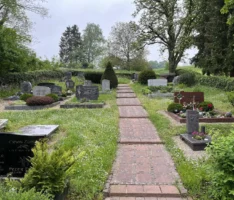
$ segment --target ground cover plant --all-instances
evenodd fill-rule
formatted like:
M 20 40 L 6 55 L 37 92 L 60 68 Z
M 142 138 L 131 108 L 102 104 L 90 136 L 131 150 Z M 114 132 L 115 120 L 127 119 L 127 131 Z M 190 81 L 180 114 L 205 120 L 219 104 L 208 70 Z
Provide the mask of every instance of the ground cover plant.
M 60 125 L 59 129 L 49 142 L 49 144 L 52 149 L 59 148 L 64 151 L 72 151 L 74 156 L 79 156 L 82 152 L 82 157 L 76 160 L 73 166 L 70 181 L 69 194 L 68 199 L 73 200 L 80 199 L 85 200 L 102 199 L 102 192 L 104 185 L 112 166 L 112 163 L 114 159 L 117 146 L 118 128 L 118 113 L 116 103 L 116 94 L 113 90 L 105 101 L 110 107 L 103 109 L 73 109 L 65 110 L 49 109 L 41 111 L 12 112 L 10 111 L 0 113 L 0 118 L 7 118 L 9 121 L 6 131 L 15 131 L 24 126 L 36 124 L 46 125 L 47 124 L 56 124 Z
M 167 149 L 170 153 L 175 163 L 178 172 L 182 180 L 183 184 L 188 190 L 189 195 L 193 197 L 193 199 L 198 200 L 207 200 L 211 199 L 220 200 L 220 197 L 215 196 L 211 191 L 216 191 L 215 184 L 209 184 L 214 180 L 212 173 L 219 173 L 215 171 L 210 172 L 208 168 L 212 166 L 212 162 L 208 162 L 205 158 L 197 160 L 193 160 L 186 157 L 182 151 L 178 147 L 173 139 L 174 137 L 186 132 L 186 125 L 177 126 L 173 123 L 170 122 L 168 118 L 161 114 L 159 111 L 166 110 L 168 106 L 172 101 L 171 99 L 165 98 L 150 99 L 142 94 L 142 89 L 146 89 L 148 86 L 143 86 L 139 84 L 131 84 L 132 87 L 146 110 L 149 114 L 150 119 L 156 127 L 160 137 L 165 143 Z M 201 86 L 198 87 L 205 93 L 205 99 L 209 99 L 210 101 L 214 102 L 216 108 L 220 110 L 227 110 L 232 111 L 232 107 L 229 103 L 225 92 L 214 88 Z M 231 131 L 233 129 L 233 125 L 229 124 L 206 124 L 206 132 L 210 134 L 213 140 L 217 139 L 222 136 L 226 137 L 229 135 L 234 135 Z M 183 91 L 192 91 L 199 86 L 189 87 L 184 86 Z M 231 199 L 224 197 L 223 195 L 223 199 Z M 219 183 L 222 183 L 220 179 L 219 178 Z

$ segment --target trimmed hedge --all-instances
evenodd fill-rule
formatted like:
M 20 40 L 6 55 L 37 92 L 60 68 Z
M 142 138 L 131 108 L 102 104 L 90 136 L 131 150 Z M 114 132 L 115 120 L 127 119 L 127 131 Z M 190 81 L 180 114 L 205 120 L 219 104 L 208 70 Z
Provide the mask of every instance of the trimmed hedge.
M 86 72 L 85 75 L 84 74 L 86 80 L 91 80 L 93 84 L 94 83 L 99 84 L 101 83 L 102 73 L 100 72 Z
M 141 72 L 140 73 L 138 78 L 138 82 L 142 84 L 146 84 L 148 83 L 148 79 L 156 79 L 156 75 L 154 71 L 150 69 L 146 69 L 148 70 L 145 70 Z

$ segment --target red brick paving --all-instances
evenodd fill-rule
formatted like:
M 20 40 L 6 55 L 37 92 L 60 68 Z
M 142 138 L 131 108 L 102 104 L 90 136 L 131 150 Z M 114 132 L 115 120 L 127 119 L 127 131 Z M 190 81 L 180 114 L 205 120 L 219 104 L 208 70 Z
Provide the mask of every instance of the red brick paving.
M 117 96 L 117 98 L 136 98 L 136 95 L 133 93 L 118 93 Z
M 150 120 L 146 118 L 139 118 L 141 119 L 133 118 L 131 119 L 121 118 L 119 122 L 120 133 L 120 137 L 119 142 L 123 144 L 123 143 L 128 144 L 138 144 L 136 143 L 143 144 L 158 144 L 162 143 L 162 142 L 156 133 L 158 133 L 157 132 L 154 126 Z
M 117 157 L 113 167 L 112 174 L 108 182 L 108 190 L 107 190 L 109 197 L 105 200 L 186 200 L 190 198 L 182 198 L 179 189 L 174 184 L 180 182 L 179 176 L 175 169 L 174 163 L 165 148 L 157 134 L 157 130 L 147 117 L 149 116 L 142 106 L 131 106 L 140 102 L 136 99 L 117 99 L 117 103 L 119 106 L 119 113 L 120 119 L 119 124 L 120 132 L 119 147 L 117 153 Z M 125 84 L 120 84 L 117 91 L 117 98 L 127 98 L 132 97 L 135 93 L 129 93 L 129 91 L 133 91 Z M 180 187 L 181 192 L 186 195 L 186 191 L 181 185 Z
M 120 106 L 140 106 L 141 104 L 141 102 L 136 98 L 119 98 L 121 99 L 117 99 L 117 105 Z
M 148 114 L 142 106 L 119 106 L 119 114 L 120 118 L 147 118 L 148 116 Z

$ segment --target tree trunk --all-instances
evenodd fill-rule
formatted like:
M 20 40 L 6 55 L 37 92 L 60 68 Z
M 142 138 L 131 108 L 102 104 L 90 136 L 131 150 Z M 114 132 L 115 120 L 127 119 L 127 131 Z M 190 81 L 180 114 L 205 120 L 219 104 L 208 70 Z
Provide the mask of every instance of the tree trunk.
M 169 50 L 169 59 L 168 57 L 169 65 L 169 73 L 175 73 L 176 72 L 177 64 L 178 66 L 178 61 L 175 61 L 178 59 L 175 58 L 174 51 L 173 50 Z

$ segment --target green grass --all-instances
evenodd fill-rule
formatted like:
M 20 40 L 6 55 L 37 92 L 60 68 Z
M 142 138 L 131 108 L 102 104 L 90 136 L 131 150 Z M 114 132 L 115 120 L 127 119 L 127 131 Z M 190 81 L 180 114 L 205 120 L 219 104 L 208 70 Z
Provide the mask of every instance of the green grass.
M 118 128 L 118 112 L 116 104 L 115 92 L 108 94 L 108 99 L 107 96 L 105 100 L 110 106 L 110 108 L 102 109 L 78 109 L 60 110 L 50 109 L 39 111 L 0 112 L 0 118 L 4 118 L 9 120 L 9 123 L 7 127 L 7 131 L 15 131 L 24 126 L 36 124 L 46 125 L 47 124 L 59 124 L 59 129 L 52 139 L 51 143 L 67 150 L 72 150 L 76 156 L 80 152 L 85 152 L 85 156 L 76 162 L 74 169 L 74 173 L 71 179 L 70 195 L 69 199 L 80 199 L 85 200 L 98 199 L 102 199 L 102 192 L 104 185 L 112 166 L 112 163 L 114 159 L 117 146 Z
M 168 104 L 172 102 L 172 100 L 166 98 L 162 98 L 150 99 L 142 94 L 142 89 L 146 87 L 136 83 L 131 85 L 138 97 L 149 114 L 149 117 L 157 129 L 158 133 L 160 137 L 165 143 L 166 148 L 170 153 L 175 163 L 178 172 L 182 180 L 184 186 L 188 189 L 189 195 L 198 200 L 207 200 L 211 199 L 208 192 L 207 182 L 209 182 L 209 179 L 206 167 L 206 161 L 202 159 L 197 161 L 191 160 L 187 158 L 174 142 L 173 137 L 182 133 L 186 132 L 186 125 L 176 126 L 170 123 L 169 119 L 157 112 L 159 111 L 167 109 Z M 225 99 L 223 103 L 224 97 L 224 93 L 219 90 L 207 87 L 202 87 L 198 87 L 205 92 L 205 99 L 212 101 L 217 108 L 223 110 L 227 108 L 231 108 Z M 226 135 L 230 134 L 231 130 L 233 129 L 233 125 L 229 124 L 205 124 L 207 132 L 211 134 L 216 133 L 216 138 L 218 132 L 221 135 Z M 184 88 L 185 91 L 193 91 L 194 87 L 192 88 Z

